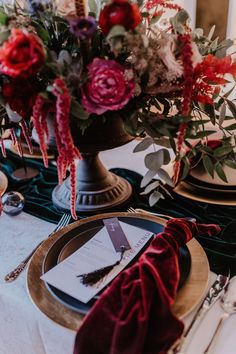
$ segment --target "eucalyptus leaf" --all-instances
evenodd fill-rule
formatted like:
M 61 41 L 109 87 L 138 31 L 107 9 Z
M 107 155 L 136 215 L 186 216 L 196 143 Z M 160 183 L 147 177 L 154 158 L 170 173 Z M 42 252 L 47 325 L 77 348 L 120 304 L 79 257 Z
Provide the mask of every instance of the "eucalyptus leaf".
M 48 98 L 48 93 L 44 91 L 42 93 L 41 91 L 39 95 L 45 99 L 46 100 L 48 100 L 49 96 Z
M 235 130 L 236 128 L 236 123 L 234 123 L 224 128 L 226 130 L 230 130 L 228 131 L 232 130 Z
M 158 174 L 160 178 L 161 179 L 165 182 L 170 186 L 172 187 L 174 186 L 173 183 L 172 179 L 170 177 L 166 171 L 161 168 L 158 170 Z
M 96 1 L 97 0 L 88 0 L 88 5 L 90 12 L 94 13 L 97 17 L 98 12 L 99 8 L 98 10 L 98 5 Z
M 215 125 L 216 118 L 214 106 L 210 104 L 206 104 L 202 106 L 203 110 L 209 117 L 213 125 Z
M 154 181 L 145 188 L 144 192 L 140 193 L 143 195 L 149 194 L 150 192 L 159 187 L 160 183 L 160 181 Z
M 205 169 L 212 178 L 214 178 L 214 165 L 211 159 L 208 155 L 203 155 L 203 164 Z
M 154 138 L 154 141 L 156 145 L 162 146 L 167 148 L 171 148 L 170 140 L 169 139 L 165 137 L 160 137 L 162 138 Z
M 214 25 L 213 25 L 210 30 L 209 35 L 208 33 L 207 40 L 210 41 L 211 41 L 215 31 L 216 26 Z
M 222 125 L 225 119 L 226 113 L 226 106 L 225 101 L 221 106 L 220 110 L 219 119 L 219 126 L 222 127 Z
M 236 169 L 236 161 L 230 160 L 225 160 L 224 163 L 225 165 L 233 169 Z
M 225 40 L 221 42 L 217 49 L 216 54 L 215 52 L 216 57 L 220 58 L 224 58 L 227 54 L 227 50 L 234 44 L 233 40 L 229 39 L 225 39 Z
M 35 28 L 39 37 L 41 38 L 44 43 L 48 43 L 50 40 L 50 35 L 48 31 L 36 21 L 33 21 L 33 25 Z
M 73 99 L 71 103 L 71 114 L 75 117 L 81 120 L 87 120 L 89 117 L 89 113 L 85 111 L 83 107 L 74 99 Z
M 224 171 L 221 164 L 219 163 L 218 162 L 215 166 L 215 170 L 217 174 L 223 181 L 227 183 L 228 181 Z
M 147 149 L 153 144 L 153 139 L 150 137 L 148 137 L 144 139 L 140 142 L 136 146 L 133 151 L 134 153 L 137 152 L 145 151 Z
M 64 64 L 70 65 L 72 63 L 72 59 L 68 51 L 66 50 L 61 50 L 59 54 L 57 62 L 58 62 L 59 66 L 63 68 Z
M 234 86 L 226 93 L 225 93 L 224 97 L 227 98 L 232 94 L 230 93 L 233 93 L 235 89 L 235 86 Z
M 150 183 L 156 174 L 156 171 L 148 170 L 148 171 L 142 179 L 141 182 L 140 187 L 143 188 L 147 186 L 148 184 L 149 183 Z
M 185 161 L 184 166 L 181 178 L 183 180 L 188 176 L 190 168 L 190 165 L 186 162 Z
M 175 154 L 177 153 L 176 145 L 176 141 L 173 137 L 169 137 L 169 139 L 171 147 Z
M 186 23 L 189 18 L 189 15 L 186 10 L 183 9 L 178 12 L 177 13 L 174 17 L 170 18 L 170 22 L 173 27 L 173 28 L 177 33 L 182 34 L 185 32 L 185 27 Z
M 233 102 L 228 99 L 226 99 L 228 106 L 234 118 L 236 118 L 236 106 Z
M 154 191 L 149 197 L 149 204 L 151 207 L 155 205 L 161 198 L 162 194 L 160 192 L 156 191 Z
M 116 25 L 112 27 L 106 38 L 108 39 L 106 40 L 109 40 L 115 37 L 121 37 L 125 35 L 126 31 L 125 27 L 120 25 Z
M 209 49 L 213 52 L 215 52 L 217 50 L 219 39 L 219 37 L 215 38 L 213 42 L 210 44 Z
M 196 28 L 194 31 L 194 35 L 198 38 L 203 37 L 204 33 L 202 28 Z
M 214 151 L 214 157 L 222 157 L 232 152 L 233 151 L 233 147 L 231 146 L 223 146 L 216 148 Z
M 11 122 L 17 123 L 21 121 L 22 120 L 22 116 L 21 116 L 16 112 L 12 110 L 8 104 L 6 104 L 5 108 L 8 116 Z
M 169 150 L 165 149 L 163 149 L 164 157 L 164 163 L 162 164 L 166 165 L 169 164 L 169 163 L 171 159 Z
M 157 172 L 159 169 L 164 163 L 164 149 L 161 149 L 155 152 L 151 153 L 150 153 L 145 156 L 145 166 L 149 169 Z

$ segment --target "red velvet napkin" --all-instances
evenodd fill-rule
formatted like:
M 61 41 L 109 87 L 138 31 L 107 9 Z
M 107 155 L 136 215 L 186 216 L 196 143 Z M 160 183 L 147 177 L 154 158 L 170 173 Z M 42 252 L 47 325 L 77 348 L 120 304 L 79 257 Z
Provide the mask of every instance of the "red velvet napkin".
M 179 263 L 178 259 L 179 247 L 185 245 L 191 238 L 203 233 L 214 235 L 220 231 L 219 226 L 198 224 L 182 219 L 169 220 L 163 232 L 157 235 L 135 264 L 119 274 L 109 287 L 104 291 L 102 295 L 85 318 L 77 334 L 74 349 L 74 354 L 151 354 L 166 353 L 171 346 L 182 334 L 184 327 L 183 323 L 174 316 L 171 309 L 174 302 L 179 281 Z

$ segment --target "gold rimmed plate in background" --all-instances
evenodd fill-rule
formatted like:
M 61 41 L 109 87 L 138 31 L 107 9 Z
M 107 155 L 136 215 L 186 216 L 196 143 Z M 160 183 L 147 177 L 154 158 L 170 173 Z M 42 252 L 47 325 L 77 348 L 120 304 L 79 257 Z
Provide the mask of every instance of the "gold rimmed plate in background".
M 44 242 L 34 255 L 28 268 L 27 283 L 29 294 L 34 304 L 46 315 L 55 322 L 72 330 L 77 330 L 81 323 L 83 316 L 78 312 L 69 308 L 56 299 L 48 289 L 45 283 L 40 278 L 42 274 L 42 269 L 45 258 L 50 248 L 64 235 L 76 235 L 79 227 L 83 225 L 86 229 L 86 224 L 94 221 L 112 217 L 116 217 L 120 218 L 125 217 L 147 220 L 158 224 L 164 226 L 167 221 L 151 215 L 123 213 L 109 213 L 94 216 L 78 221 L 70 225 L 56 233 Z M 202 248 L 194 238 L 187 245 L 191 258 L 191 267 L 189 275 L 182 287 L 178 292 L 176 300 L 173 309 L 176 315 L 181 318 L 188 314 L 202 299 L 205 294 L 208 285 L 209 273 L 209 267 L 206 255 Z
M 236 187 L 230 186 L 226 187 L 222 186 L 217 186 L 219 185 L 205 183 L 198 180 L 197 180 L 191 176 L 189 176 L 183 181 L 190 185 L 194 188 L 199 190 L 200 192 L 202 191 L 210 193 L 216 193 L 220 196 L 224 196 L 228 194 L 231 194 L 232 196 L 234 193 L 236 198 Z
M 0 172 L 0 196 L 2 196 L 5 192 L 8 186 L 8 180 L 5 174 L 1 171 Z
M 235 170 L 225 165 L 223 167 L 224 172 L 227 177 L 228 182 L 224 182 L 215 172 L 214 174 L 214 178 L 211 177 L 205 169 L 203 165 L 203 163 L 199 163 L 196 167 L 190 170 L 189 176 L 193 178 L 198 185 L 203 185 L 217 189 L 221 190 L 230 189 L 236 190 L 236 175 Z
M 182 181 L 175 187 L 173 191 L 177 194 L 186 198 L 190 199 L 194 201 L 202 202 L 216 205 L 229 206 L 236 206 L 236 193 L 219 193 L 203 190 L 188 183 L 184 181 Z

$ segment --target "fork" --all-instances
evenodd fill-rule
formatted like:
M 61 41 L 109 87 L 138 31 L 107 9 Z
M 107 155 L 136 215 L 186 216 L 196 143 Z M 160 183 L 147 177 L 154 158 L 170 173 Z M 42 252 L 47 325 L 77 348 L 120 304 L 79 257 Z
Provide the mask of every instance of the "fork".
M 152 215 L 163 218 L 167 220 L 175 219 L 173 218 L 175 217 L 168 215 L 166 215 L 158 213 L 151 212 L 143 209 L 130 207 L 127 210 L 127 212 L 132 213 L 140 213 Z M 185 217 L 182 219 L 190 220 L 188 221 L 196 222 L 196 219 L 191 217 Z
M 17 279 L 18 277 L 25 268 L 31 258 L 37 250 L 39 247 L 45 240 L 42 240 L 30 253 L 15 269 L 7 274 L 4 279 L 7 282 L 11 282 Z M 69 224 L 71 217 L 71 215 L 69 214 L 64 213 L 54 230 L 49 234 L 48 238 L 54 234 L 56 232 L 60 230 L 64 227 Z
M 150 212 L 143 209 L 130 207 L 127 210 L 127 212 L 132 213 L 144 213 L 149 214 L 160 217 L 165 218 L 168 220 L 173 219 L 173 217 L 169 215 L 166 215 L 158 213 Z

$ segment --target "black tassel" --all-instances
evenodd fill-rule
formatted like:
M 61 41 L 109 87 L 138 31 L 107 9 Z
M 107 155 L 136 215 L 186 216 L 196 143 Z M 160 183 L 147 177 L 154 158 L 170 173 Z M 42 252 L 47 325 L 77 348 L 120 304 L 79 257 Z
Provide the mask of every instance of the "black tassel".
M 81 278 L 81 283 L 84 285 L 88 286 L 90 285 L 91 286 L 95 284 L 99 281 L 103 279 L 115 266 L 119 265 L 121 261 L 123 258 L 126 248 L 123 246 L 121 246 L 121 254 L 120 259 L 113 264 L 94 271 L 89 273 L 78 275 L 76 276 L 80 278 Z

